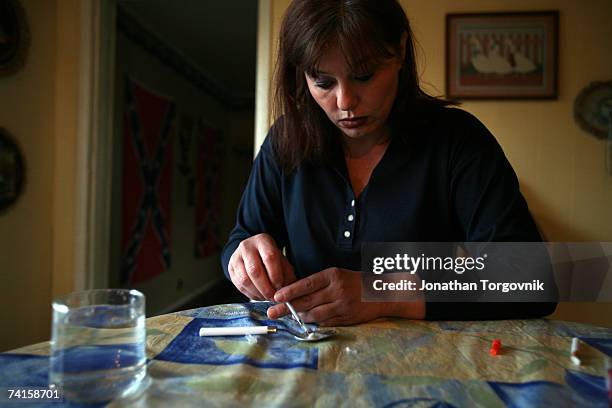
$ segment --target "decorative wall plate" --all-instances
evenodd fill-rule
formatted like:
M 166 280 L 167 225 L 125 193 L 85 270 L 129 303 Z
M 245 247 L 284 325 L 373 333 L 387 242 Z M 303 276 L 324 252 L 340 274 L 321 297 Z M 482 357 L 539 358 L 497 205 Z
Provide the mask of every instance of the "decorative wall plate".
M 600 139 L 607 139 L 609 130 L 611 125 L 612 103 L 612 81 L 597 81 L 590 84 L 580 92 L 576 98 L 574 106 L 574 116 L 576 121 L 582 128 Z
M 0 0 L 0 76 L 8 76 L 17 72 L 25 63 L 28 47 L 29 49 L 30 35 L 26 18 L 25 12 L 19 0 Z
M 575 101 L 574 108 L 574 118 L 581 127 L 599 139 L 606 140 L 606 148 L 605 161 L 608 174 L 612 176 L 612 81 L 600 81 L 593 82 L 580 92 Z
M 23 157 L 20 149 L 15 141 L 5 129 L 0 127 L 0 213 L 1 213 L 16 202 L 22 192 L 25 179 L 25 166 Z

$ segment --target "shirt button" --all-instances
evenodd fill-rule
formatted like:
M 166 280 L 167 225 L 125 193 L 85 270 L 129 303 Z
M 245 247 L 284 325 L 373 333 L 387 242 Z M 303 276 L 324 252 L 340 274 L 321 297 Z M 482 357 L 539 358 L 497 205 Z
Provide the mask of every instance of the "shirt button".
M 349 214 L 347 218 L 349 220 L 347 221 L 352 221 L 354 220 L 354 216 L 351 214 Z
M 354 198 L 351 202 L 351 206 L 354 207 L 355 206 L 355 202 Z
M 352 235 L 351 234 L 347 229 L 344 233 L 344 235 L 347 239 L 348 238 Z

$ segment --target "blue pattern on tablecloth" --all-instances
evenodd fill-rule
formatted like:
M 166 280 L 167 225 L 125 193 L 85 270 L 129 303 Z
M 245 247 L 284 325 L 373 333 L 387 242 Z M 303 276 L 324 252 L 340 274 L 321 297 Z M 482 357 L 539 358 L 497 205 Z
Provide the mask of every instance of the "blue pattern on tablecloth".
M 384 406 L 386 408 L 407 407 L 422 406 L 426 406 L 429 408 L 454 408 L 454 406 L 445 402 L 435 400 L 435 399 L 419 397 L 420 398 L 411 398 L 398 400 Z
M 566 402 L 570 406 L 607 407 L 608 407 L 608 400 L 607 395 L 599 390 L 600 386 L 598 383 L 603 382 L 603 378 L 566 370 L 566 379 L 568 382 L 568 386 L 548 381 L 534 381 L 522 383 L 509 383 L 488 381 L 490 386 L 504 403 L 508 407 L 540 406 L 548 401 Z
M 4 389 L 12 387 L 48 387 L 49 365 L 49 357 L 25 354 L 3 354 L 0 354 L 0 386 Z
M 434 407 L 475 406 L 479 402 L 474 400 L 469 388 L 464 382 L 453 379 L 440 379 L 434 383 L 427 383 L 427 380 L 423 379 L 424 383 L 419 383 L 418 377 L 406 378 L 406 384 L 383 375 L 366 375 L 363 382 L 370 392 L 368 405 L 372 406 L 393 407 L 406 407 L 421 406 Z M 411 381 L 417 381 L 411 385 Z
M 47 388 L 49 375 L 49 357 L 35 355 L 2 353 L 0 356 L 0 392 L 5 393 L 11 388 Z M 0 395 L 0 407 L 14 407 L 25 405 L 29 408 L 56 408 L 59 406 L 71 408 L 88 408 L 103 407 L 106 403 L 96 404 L 79 404 L 67 401 L 59 402 L 46 401 L 38 402 L 27 401 L 22 404 L 14 401 L 8 402 L 6 399 L 6 394 Z
M 246 317 L 250 317 L 254 319 L 267 319 L 267 309 L 274 304 L 268 301 L 247 302 L 249 303 L 215 305 L 202 308 L 193 309 L 177 312 L 178 315 L 199 318 L 219 318 L 223 319 L 227 318 Z
M 141 344 L 127 343 L 125 344 L 99 345 L 70 347 L 63 350 L 52 363 L 63 367 L 63 372 L 75 374 L 89 371 L 114 369 L 118 367 L 134 367 L 141 364 L 144 360 L 144 350 Z
M 580 339 L 608 356 L 612 357 L 612 338 L 605 339 L 599 338 L 584 337 L 580 337 Z
M 560 384 L 547 381 L 536 381 L 521 383 L 509 383 L 488 381 L 488 384 L 505 404 L 508 407 L 514 408 L 514 407 L 537 406 L 541 405 L 546 401 L 565 401 L 569 403 L 572 399 L 572 395 L 567 388 Z
M 566 369 L 565 381 L 570 388 L 575 391 L 575 393 L 590 403 L 595 404 L 600 403 L 603 407 L 607 403 L 608 399 L 605 381 L 605 378 L 584 373 L 577 371 Z
M 199 331 L 200 327 L 216 327 L 221 326 L 228 327 L 251 326 L 275 326 L 281 328 L 287 328 L 286 322 L 278 320 L 258 320 L 251 317 L 238 317 L 236 318 L 217 319 L 211 318 L 194 318 L 171 342 L 155 359 L 187 364 L 208 364 L 221 365 L 244 364 L 262 368 L 274 368 L 281 369 L 304 368 L 316 369 L 318 364 L 318 347 L 294 347 L 299 342 L 290 334 L 281 330 L 274 334 L 257 336 L 257 344 L 266 349 L 266 357 L 264 361 L 244 355 L 227 353 L 216 345 L 218 340 L 241 342 L 247 341 L 245 336 L 233 336 L 199 337 Z

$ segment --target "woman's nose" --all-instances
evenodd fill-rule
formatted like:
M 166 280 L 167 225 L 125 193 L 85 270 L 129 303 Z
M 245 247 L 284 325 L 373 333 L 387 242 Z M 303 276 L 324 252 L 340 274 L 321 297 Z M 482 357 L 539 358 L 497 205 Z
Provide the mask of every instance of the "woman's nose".
M 345 111 L 349 111 L 353 110 L 356 106 L 358 102 L 358 96 L 355 92 L 350 85 L 342 85 L 338 87 L 337 99 L 337 103 L 338 109 Z

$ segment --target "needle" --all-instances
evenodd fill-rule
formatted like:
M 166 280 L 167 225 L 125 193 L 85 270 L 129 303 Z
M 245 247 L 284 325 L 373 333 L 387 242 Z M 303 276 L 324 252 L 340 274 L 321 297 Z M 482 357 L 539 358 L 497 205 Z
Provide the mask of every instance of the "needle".
M 301 327 L 306 333 L 310 333 L 310 330 L 306 327 L 304 323 L 299 316 L 293 307 L 289 302 L 285 302 L 293 317 L 298 323 Z

